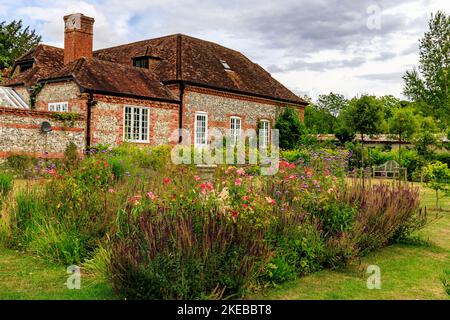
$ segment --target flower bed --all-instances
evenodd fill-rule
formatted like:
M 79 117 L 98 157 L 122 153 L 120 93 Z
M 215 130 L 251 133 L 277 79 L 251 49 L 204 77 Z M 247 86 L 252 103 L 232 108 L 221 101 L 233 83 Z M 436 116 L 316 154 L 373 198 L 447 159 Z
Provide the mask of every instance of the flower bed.
M 240 297 L 248 291 L 266 287 L 324 268 L 333 268 L 347 263 L 358 256 L 406 237 L 425 223 L 425 218 L 419 210 L 418 191 L 408 185 L 362 187 L 357 184 L 348 184 L 345 179 L 345 155 L 324 150 L 311 152 L 293 162 L 280 161 L 278 173 L 272 176 L 257 176 L 253 167 L 220 166 L 211 181 L 204 181 L 192 166 L 172 165 L 170 161 L 170 148 L 164 147 L 147 149 L 123 146 L 116 149 L 100 151 L 80 162 L 75 168 L 63 169 L 53 166 L 44 172 L 49 179 L 37 187 L 32 187 L 19 194 L 11 226 L 10 245 L 24 247 L 42 256 L 64 264 L 84 263 L 91 268 L 104 272 L 119 296 L 131 299 L 184 299 Z

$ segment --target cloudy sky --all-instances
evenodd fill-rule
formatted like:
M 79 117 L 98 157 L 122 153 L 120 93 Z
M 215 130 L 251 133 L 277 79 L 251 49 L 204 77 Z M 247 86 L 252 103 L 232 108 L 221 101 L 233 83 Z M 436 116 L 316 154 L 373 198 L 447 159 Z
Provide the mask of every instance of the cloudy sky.
M 315 98 L 320 93 L 339 92 L 349 97 L 362 93 L 381 95 L 392 94 L 402 98 L 402 73 L 418 63 L 418 40 L 427 29 L 427 22 L 432 12 L 440 10 L 450 13 L 450 1 L 446 0 L 284 0 L 212 0 L 208 1 L 180 0 L 95 0 L 91 1 L 57 0 L 0 0 L 0 20 L 21 19 L 42 35 L 44 43 L 63 47 L 63 15 L 71 13 L 80 12 L 95 18 L 94 45 L 96 49 L 176 33 L 182 33 L 216 42 L 239 51 L 268 70 L 277 79 L 298 94 L 307 94 Z

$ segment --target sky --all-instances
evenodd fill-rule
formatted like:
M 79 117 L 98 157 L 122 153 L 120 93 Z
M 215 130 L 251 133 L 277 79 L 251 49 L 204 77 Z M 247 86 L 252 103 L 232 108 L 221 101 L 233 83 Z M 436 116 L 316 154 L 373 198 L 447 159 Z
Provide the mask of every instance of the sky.
M 208 1 L 178 0 L 97 0 L 93 1 L 53 0 L 0 0 L 0 21 L 19 19 L 42 35 L 44 43 L 63 48 L 63 15 L 79 12 L 95 18 L 94 31 L 94 48 L 98 49 L 175 33 L 181 33 L 215 42 L 241 52 L 254 62 L 264 67 L 278 80 L 298 95 L 307 95 L 315 99 L 318 95 L 333 92 L 344 94 L 348 98 L 362 94 L 384 95 L 389 94 L 402 98 L 403 74 L 418 64 L 419 40 L 427 30 L 431 14 L 439 9 L 450 14 L 450 0 L 279 0 L 212 0 Z

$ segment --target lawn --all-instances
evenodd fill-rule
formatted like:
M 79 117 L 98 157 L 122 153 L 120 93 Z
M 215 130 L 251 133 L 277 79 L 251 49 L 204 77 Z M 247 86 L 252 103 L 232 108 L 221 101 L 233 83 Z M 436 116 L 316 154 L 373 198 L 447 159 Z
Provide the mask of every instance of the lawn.
M 447 198 L 440 202 L 445 211 L 440 214 L 441 218 L 434 220 L 436 212 L 429 209 L 429 215 L 433 220 L 425 229 L 420 232 L 420 241 L 408 244 L 395 245 L 372 253 L 353 265 L 343 270 L 324 270 L 282 285 L 248 297 L 252 299 L 448 299 L 439 278 L 445 269 L 450 269 L 450 203 Z M 80 290 L 69 290 L 66 285 L 67 278 L 66 267 L 47 263 L 42 259 L 26 253 L 0 247 L 0 299 L 114 299 L 114 294 L 106 282 L 94 275 L 82 274 Z M 378 265 L 381 269 L 381 290 L 369 290 L 366 286 L 367 275 L 365 271 L 367 266 L 373 264 Z M 422 188 L 422 204 L 430 208 L 434 206 L 434 194 L 432 190 Z

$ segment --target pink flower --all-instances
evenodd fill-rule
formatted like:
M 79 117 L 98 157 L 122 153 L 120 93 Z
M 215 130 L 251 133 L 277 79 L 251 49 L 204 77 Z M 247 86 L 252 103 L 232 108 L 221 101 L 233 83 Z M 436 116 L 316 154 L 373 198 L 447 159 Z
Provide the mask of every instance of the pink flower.
M 194 179 L 197 181 L 200 181 L 202 179 L 197 175 L 195 177 L 194 175 Z
M 235 186 L 240 186 L 242 182 L 242 179 L 241 178 L 237 178 L 236 180 L 235 178 Z
M 135 204 L 133 205 L 138 206 L 140 203 L 140 201 L 139 201 L 141 197 L 140 195 L 136 195 L 130 199 L 130 203 Z
M 291 169 L 295 169 L 295 165 L 296 164 L 292 163 L 290 164 L 289 165 L 290 170 Z
M 172 183 L 171 182 L 172 180 L 170 178 L 166 177 L 163 179 L 163 183 L 166 184 Z
M 266 200 L 268 204 L 274 205 L 276 204 L 276 200 L 275 200 L 270 197 L 265 197 Z
M 243 199 L 245 201 L 250 201 L 250 196 L 244 196 Z
M 202 193 L 205 194 L 207 192 L 212 192 L 214 189 L 214 187 L 212 183 L 210 182 L 204 182 L 200 184 L 200 189 L 202 189 Z
M 245 169 L 243 168 L 238 168 L 240 169 L 236 170 L 236 173 L 241 176 L 245 174 Z
M 115 190 L 111 188 L 107 190 L 109 191 L 108 192 L 112 194 L 115 193 Z
M 147 195 L 148 198 L 152 200 L 155 200 L 157 198 L 155 194 L 152 192 L 148 192 Z
M 230 166 L 225 170 L 225 174 L 227 174 L 234 170 L 235 168 L 232 166 Z
M 293 180 L 297 179 L 297 176 L 295 175 L 289 175 L 287 178 L 287 180 Z

